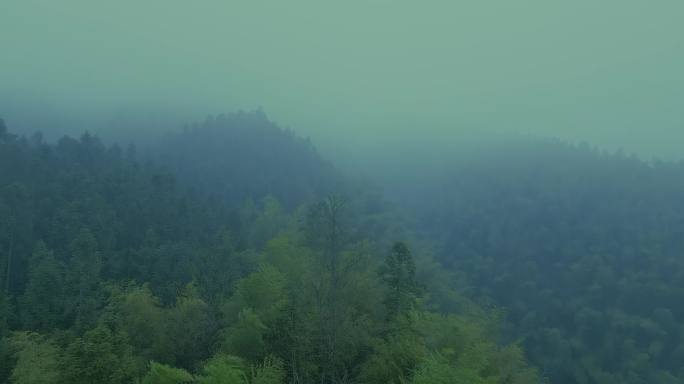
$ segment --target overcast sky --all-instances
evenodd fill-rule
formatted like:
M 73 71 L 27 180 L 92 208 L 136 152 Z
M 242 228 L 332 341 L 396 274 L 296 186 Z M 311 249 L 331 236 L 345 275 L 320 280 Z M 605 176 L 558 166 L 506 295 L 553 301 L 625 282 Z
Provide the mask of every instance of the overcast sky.
M 680 157 L 684 143 L 684 0 L 449 0 L 240 1 L 220 0 L 0 0 L 0 112 L 11 127 L 47 129 L 43 117 L 58 116 L 73 122 L 115 121 L 116 116 L 146 112 L 173 116 L 173 120 L 200 119 L 205 115 L 262 107 L 273 120 L 317 141 L 325 149 L 375 151 L 394 145 L 438 145 L 447 149 L 462 131 L 519 132 L 581 140 L 643 153 Z

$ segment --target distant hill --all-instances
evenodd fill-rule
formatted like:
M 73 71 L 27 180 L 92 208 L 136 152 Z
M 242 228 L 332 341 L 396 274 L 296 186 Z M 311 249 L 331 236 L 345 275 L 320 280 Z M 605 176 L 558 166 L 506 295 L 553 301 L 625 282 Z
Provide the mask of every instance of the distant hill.
M 421 228 L 437 241 L 442 262 L 467 276 L 471 295 L 493 300 L 508 311 L 509 338 L 522 339 L 531 359 L 557 383 L 680 383 L 684 358 L 684 218 L 684 163 L 646 162 L 619 152 L 605 153 L 586 146 L 573 146 L 561 142 L 529 140 L 481 150 L 477 155 L 463 158 L 422 190 L 415 205 L 420 207 Z
M 269 120 L 262 111 L 250 112 L 242 112 L 210 118 L 203 123 L 190 126 L 181 132 L 166 136 L 156 148 L 160 161 L 171 169 L 181 182 L 200 192 L 238 204 L 249 198 L 258 199 L 269 195 L 275 197 L 288 209 L 341 190 L 341 178 L 337 170 L 319 155 L 309 140 L 297 136 L 294 132 L 281 128 Z

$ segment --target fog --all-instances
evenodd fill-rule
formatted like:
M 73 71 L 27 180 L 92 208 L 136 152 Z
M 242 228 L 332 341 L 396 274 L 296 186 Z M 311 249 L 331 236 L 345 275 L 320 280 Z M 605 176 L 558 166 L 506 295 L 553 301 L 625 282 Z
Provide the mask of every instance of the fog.
M 684 70 L 684 0 L 304 0 L 0 0 L 0 383 L 140 384 L 173 383 L 329 384 L 436 383 L 684 384 Z
M 568 2 L 539 0 L 507 1 L 233 1 L 122 0 L 113 2 L 76 1 L 3 0 L 0 7 L 0 113 L 13 131 L 44 131 L 47 135 L 88 130 L 124 138 L 164 129 L 173 130 L 211 114 L 263 108 L 272 120 L 311 138 L 325 153 L 343 163 L 361 155 L 389 159 L 388 154 L 407 151 L 419 158 L 429 146 L 431 155 L 454 149 L 462 132 L 484 132 L 490 135 L 517 133 L 587 142 L 613 149 L 621 148 L 647 156 L 680 158 L 679 144 L 684 137 L 684 25 L 681 21 L 684 5 L 681 1 L 583 0 Z

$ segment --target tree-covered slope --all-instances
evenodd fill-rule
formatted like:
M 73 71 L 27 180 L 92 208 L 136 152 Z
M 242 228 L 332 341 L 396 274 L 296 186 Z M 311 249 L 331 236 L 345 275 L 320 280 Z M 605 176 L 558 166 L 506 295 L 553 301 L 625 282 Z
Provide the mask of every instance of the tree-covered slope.
M 166 136 L 155 148 L 161 162 L 169 167 L 180 181 L 200 191 L 211 194 L 225 201 L 240 204 L 247 199 L 258 200 L 269 195 L 275 197 L 289 209 L 339 190 L 343 186 L 339 172 L 319 155 L 309 140 L 298 137 L 293 131 L 283 129 L 271 122 L 261 110 L 253 112 L 242 112 L 209 118 L 202 123 L 187 127 L 184 131 Z
M 381 230 L 397 226 L 375 198 L 354 195 L 324 198 L 308 185 L 302 186 L 306 193 L 289 195 L 315 202 L 287 211 L 271 196 L 288 189 L 246 190 L 247 204 L 238 204 L 233 200 L 243 196 L 212 194 L 210 185 L 190 191 L 191 180 L 176 182 L 175 176 L 146 160 L 141 162 L 133 148 L 122 150 L 85 133 L 80 139 L 64 138 L 55 143 L 12 135 L 0 124 L 0 379 L 14 384 L 171 383 L 448 383 L 456 379 L 470 383 L 538 383 L 538 372 L 527 364 L 519 346 L 497 343 L 499 312 L 481 309 L 453 290 L 455 278 L 420 251 L 415 257 L 400 237 L 387 240 L 408 230 Z M 281 140 L 279 132 L 260 132 L 260 143 Z M 198 156 L 183 163 L 193 170 L 205 168 Z M 241 173 L 237 162 L 230 177 L 245 177 L 249 186 L 251 172 Z M 292 160 L 285 154 L 277 155 L 268 162 Z M 302 179 L 289 179 L 295 191 Z M 281 187 L 286 188 L 288 179 L 280 179 Z M 229 162 L 211 157 L 225 166 Z
M 529 357 L 557 383 L 682 383 L 684 379 L 684 201 L 684 164 L 658 161 L 647 162 L 619 153 L 604 153 L 582 145 L 578 147 L 556 142 L 520 141 L 483 151 L 456 163 L 447 175 L 422 196 L 422 227 L 441 244 L 440 260 L 468 277 L 471 295 L 492 299 L 506 310 L 510 337 L 523 339 Z

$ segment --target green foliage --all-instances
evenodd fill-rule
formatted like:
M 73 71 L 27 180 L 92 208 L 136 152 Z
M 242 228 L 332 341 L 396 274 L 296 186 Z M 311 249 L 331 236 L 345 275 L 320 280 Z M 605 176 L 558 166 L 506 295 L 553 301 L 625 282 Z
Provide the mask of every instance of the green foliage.
M 363 382 L 371 384 L 374 383 L 398 384 L 407 382 L 420 362 L 426 357 L 427 351 L 424 341 L 420 336 L 411 332 L 407 332 L 402 334 L 391 335 L 384 339 L 375 339 L 372 345 L 373 352 L 362 368 L 361 375 Z
M 0 338 L 8 334 L 10 329 L 10 326 L 14 317 L 15 309 L 10 298 L 5 291 L 0 291 Z
M 172 367 L 151 361 L 149 370 L 142 380 L 140 384 L 185 384 L 193 381 L 193 376 L 185 370 Z
M 483 384 L 496 383 L 491 381 L 487 381 L 480 376 L 477 372 L 467 368 L 458 368 L 449 363 L 446 359 L 437 356 L 428 358 L 419 366 L 410 382 L 412 384 Z
M 238 282 L 235 293 L 226 303 L 223 307 L 224 314 L 228 320 L 235 320 L 236 315 L 244 308 L 249 308 L 260 318 L 267 322 L 272 321 L 276 318 L 287 304 L 286 280 L 284 275 L 271 265 L 263 264 L 258 270 Z
M 404 243 L 398 242 L 393 245 L 380 271 L 380 274 L 386 285 L 388 290 L 384 303 L 387 309 L 389 320 L 401 315 L 408 315 L 412 310 L 416 309 L 418 297 L 420 293 L 415 275 L 415 265 L 411 253 Z
M 70 248 L 71 255 L 68 266 L 67 278 L 67 292 L 71 300 L 67 302 L 67 306 L 69 313 L 77 327 L 82 329 L 94 323 L 96 319 L 96 312 L 99 304 L 98 289 L 98 285 L 100 281 L 100 274 L 102 267 L 102 261 L 97 242 L 93 234 L 88 229 L 82 229 L 77 236 L 71 243 Z
M 223 330 L 224 340 L 223 347 L 226 352 L 239 355 L 251 362 L 263 360 L 267 353 L 266 339 L 274 324 L 283 314 L 288 301 L 285 276 L 273 267 L 264 263 L 257 271 L 238 282 L 235 294 L 223 306 L 224 317 L 227 327 Z
M 111 384 L 128 383 L 140 373 L 140 363 L 134 359 L 131 348 L 124 334 L 114 331 L 105 325 L 101 324 L 70 343 L 66 348 L 60 362 L 60 369 L 64 381 L 73 384 L 89 384 L 94 383 Z
M 154 296 L 146 284 L 141 287 L 135 286 L 127 288 L 116 300 L 115 311 L 118 315 L 120 320 L 118 326 L 127 334 L 136 354 L 148 360 L 169 361 L 175 362 L 174 355 L 175 351 L 172 344 L 172 340 L 168 337 L 167 330 L 169 326 L 170 310 L 161 307 L 159 299 Z
M 249 382 L 251 384 L 280 384 L 284 382 L 286 374 L 283 363 L 279 359 L 272 357 L 266 357 L 262 363 L 252 366 Z
M 497 384 L 501 383 L 514 384 L 538 384 L 539 380 L 537 373 L 534 369 L 527 367 L 521 352 L 517 347 L 507 347 L 502 350 L 487 342 L 469 346 L 465 352 L 454 361 L 454 357 L 450 350 L 443 355 L 435 354 L 423 359 L 415 371 L 411 380 L 403 381 L 418 384 L 447 383 L 452 384 Z
M 11 344 L 11 341 L 9 337 L 0 338 L 0 379 L 3 382 L 8 382 L 12 371 L 16 364 L 15 351 Z
M 336 169 L 321 157 L 309 141 L 296 136 L 292 131 L 282 129 L 268 119 L 261 110 L 251 112 L 242 112 L 207 118 L 203 123 L 195 125 L 190 129 L 165 137 L 159 148 L 159 155 L 174 172 L 180 181 L 217 197 L 222 201 L 239 204 L 248 199 L 259 201 L 268 196 L 273 196 L 286 208 L 292 209 L 300 205 L 334 192 L 339 186 L 341 177 Z
M 680 162 L 644 161 L 618 153 L 604 153 L 585 146 L 574 146 L 556 142 L 518 142 L 498 149 L 496 155 L 482 154 L 453 163 L 449 175 L 428 184 L 419 199 L 425 208 L 421 213 L 426 236 L 437 241 L 437 253 L 441 262 L 449 267 L 460 280 L 470 296 L 506 309 L 505 340 L 520 340 L 532 362 L 541 367 L 553 382 L 576 384 L 660 382 L 668 377 L 682 378 L 680 345 L 684 344 L 684 311 L 678 310 L 684 297 L 684 260 L 679 256 L 684 248 L 682 196 L 684 192 L 684 168 Z
M 250 242 L 255 248 L 260 249 L 272 238 L 277 236 L 279 232 L 286 228 L 288 219 L 278 201 L 278 200 L 271 196 L 266 196 L 263 200 L 263 207 L 255 219 L 253 224 L 250 238 Z
M 202 373 L 198 380 L 199 384 L 280 384 L 284 382 L 285 376 L 285 371 L 283 363 L 278 359 L 273 357 L 267 357 L 261 362 L 247 367 L 241 359 L 234 356 L 220 354 L 208 360 L 202 369 Z
M 212 246 L 200 253 L 197 260 L 193 265 L 193 279 L 196 283 L 203 297 L 213 303 L 219 302 L 231 294 L 236 282 L 253 268 L 256 263 L 253 252 L 236 249 L 236 238 L 232 231 L 222 228 L 212 239 Z
M 52 342 L 39 334 L 27 332 L 17 332 L 12 335 L 9 341 L 11 346 L 15 351 L 15 356 L 16 362 L 10 378 L 10 382 L 16 384 L 56 384 L 60 382 L 59 357 L 59 350 Z
M 351 197 L 334 197 L 293 210 L 300 203 L 320 198 L 337 176 L 308 146 L 259 117 L 254 123 L 264 131 L 217 132 L 228 122 L 218 120 L 169 140 L 175 152 L 160 151 L 160 161 L 176 172 L 180 180 L 152 162 L 138 160 L 132 147 L 124 156 L 118 146 L 107 147 L 88 133 L 79 139 L 63 138 L 53 145 L 4 134 L 0 150 L 0 329 L 0 381 L 35 383 L 229 383 L 252 384 L 301 383 L 406 383 L 446 371 L 473 382 L 534 383 L 537 373 L 527 365 L 519 347 L 498 345 L 498 314 L 475 305 L 454 289 L 461 276 L 447 272 L 420 247 L 412 253 L 398 238 L 414 240 L 398 213 L 389 210 L 380 195 L 356 186 Z M 652 336 L 677 326 L 679 313 L 662 305 L 651 321 L 636 321 L 625 314 L 611 314 L 626 328 Z M 271 144 L 234 147 L 236 153 L 227 153 L 246 167 L 256 164 L 270 168 L 241 169 L 237 162 L 226 162 L 215 146 L 200 154 L 192 145 L 210 145 L 214 134 L 222 141 L 249 137 L 246 143 L 267 141 Z M 578 328 L 588 336 L 604 316 L 587 309 L 576 313 Z M 643 370 L 646 361 L 633 343 L 621 345 L 633 355 L 633 370 Z M 567 351 L 562 332 L 548 333 L 560 351 Z M 648 346 L 649 353 L 665 356 L 668 344 L 654 343 Z M 291 156 L 274 161 L 271 152 Z
M 206 362 L 198 379 L 198 384 L 248 384 L 248 378 L 244 371 L 245 368 L 242 360 L 236 357 L 228 355 L 217 355 Z
M 55 257 L 53 252 L 47 249 L 45 243 L 39 242 L 33 252 L 29 269 L 29 281 L 21 298 L 23 323 L 27 329 L 42 330 L 51 330 L 63 324 L 65 302 L 66 298 L 64 294 L 65 278 L 64 267 Z
M 240 311 L 238 320 L 235 324 L 224 331 L 225 337 L 223 348 L 226 352 L 239 354 L 246 359 L 250 361 L 255 361 L 263 357 L 266 353 L 266 343 L 264 339 L 268 328 L 251 308 L 246 308 Z
M 191 368 L 193 364 L 210 356 L 209 347 L 217 330 L 217 324 L 211 314 L 211 309 L 207 303 L 199 297 L 196 287 L 190 283 L 179 296 L 175 305 L 168 313 L 168 324 L 165 329 L 166 334 L 175 335 L 171 340 L 171 352 L 175 358 L 175 364 L 185 368 Z

